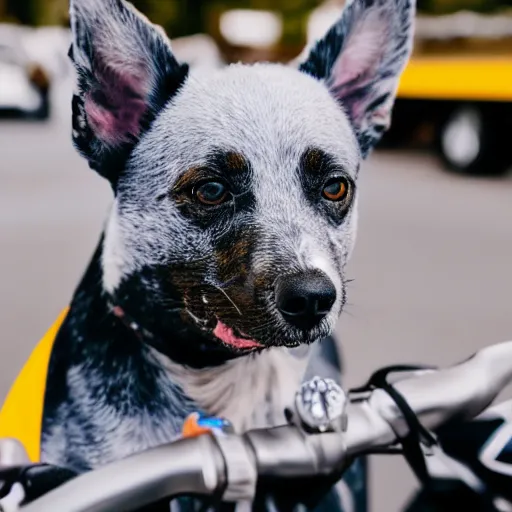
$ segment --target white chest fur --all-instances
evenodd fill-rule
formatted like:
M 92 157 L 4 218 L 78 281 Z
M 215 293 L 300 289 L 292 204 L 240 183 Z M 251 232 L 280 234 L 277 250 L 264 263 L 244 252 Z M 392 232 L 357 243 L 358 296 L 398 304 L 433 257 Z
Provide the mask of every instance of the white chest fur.
M 199 407 L 208 413 L 230 420 L 237 431 L 243 431 L 253 428 L 279 425 L 285 422 L 284 409 L 292 404 L 295 392 L 299 387 L 308 363 L 308 350 L 298 352 L 284 348 L 273 348 L 261 353 L 235 359 L 215 368 L 194 369 L 175 364 L 157 353 L 156 356 L 168 371 L 171 379 L 182 387 L 186 395 L 196 402 Z

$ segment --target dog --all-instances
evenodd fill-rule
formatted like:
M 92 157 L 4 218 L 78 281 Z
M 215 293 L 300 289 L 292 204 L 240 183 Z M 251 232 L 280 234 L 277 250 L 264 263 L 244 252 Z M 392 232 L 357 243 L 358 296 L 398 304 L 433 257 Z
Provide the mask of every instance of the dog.
M 73 143 L 92 169 L 110 182 L 115 199 L 97 248 L 55 339 L 49 363 L 42 428 L 41 454 L 43 462 L 83 472 L 179 437 L 184 419 L 195 410 L 229 419 L 237 431 L 285 423 L 284 411 L 307 373 L 331 372 L 340 378 L 332 334 L 346 302 L 346 267 L 356 239 L 359 168 L 389 125 L 399 79 L 411 53 L 415 0 L 354 0 L 346 5 L 341 17 L 296 68 L 278 64 L 233 65 L 214 71 L 191 70 L 175 58 L 166 35 L 124 0 L 71 0 L 72 45 L 69 54 L 76 70 L 77 85 L 72 104 Z M 342 510 L 341 502 L 325 501 L 327 510 Z

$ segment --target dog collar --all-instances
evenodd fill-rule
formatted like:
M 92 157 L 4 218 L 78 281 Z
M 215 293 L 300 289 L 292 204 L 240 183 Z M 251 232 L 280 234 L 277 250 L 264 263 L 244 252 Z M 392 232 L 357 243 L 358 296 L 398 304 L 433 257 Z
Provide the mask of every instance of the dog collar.
M 140 342 L 148 345 L 158 352 L 165 355 L 175 362 L 181 362 L 189 366 L 201 368 L 208 366 L 216 366 L 219 364 L 223 364 L 228 360 L 237 357 L 233 354 L 220 353 L 217 348 L 206 343 L 200 343 L 194 346 L 200 354 L 208 354 L 207 360 L 199 362 L 197 360 L 193 362 L 181 359 L 183 355 L 181 348 L 171 354 L 172 346 L 164 342 L 164 340 L 149 330 L 145 328 L 125 311 L 122 307 L 116 304 L 115 298 L 109 296 L 107 299 L 107 308 L 109 312 L 129 330 L 135 335 Z
M 141 341 L 149 340 L 154 341 L 155 337 L 151 332 L 144 328 L 130 316 L 120 306 L 116 305 L 109 301 L 108 306 L 112 314 L 122 322 L 128 329 L 132 330 L 139 339 Z

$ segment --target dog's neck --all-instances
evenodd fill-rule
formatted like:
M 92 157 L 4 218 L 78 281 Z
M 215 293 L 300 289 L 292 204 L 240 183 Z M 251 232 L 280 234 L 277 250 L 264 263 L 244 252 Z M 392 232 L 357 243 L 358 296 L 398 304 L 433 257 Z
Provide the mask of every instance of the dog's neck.
M 189 327 L 182 319 L 179 312 L 163 313 L 150 301 L 142 301 L 141 297 L 147 296 L 147 287 L 147 275 L 143 274 L 122 287 L 119 294 L 122 310 L 128 312 L 128 317 L 123 320 L 112 310 L 111 297 L 104 292 L 101 283 L 101 242 L 75 297 L 76 314 L 91 314 L 91 323 L 107 316 L 117 341 L 111 340 L 122 351 L 125 342 L 141 345 L 141 355 L 160 368 L 170 383 L 181 388 L 188 400 L 196 404 L 199 410 L 227 418 L 240 430 L 284 423 L 284 407 L 289 406 L 304 374 L 308 362 L 309 346 L 299 349 L 273 348 L 260 353 L 235 358 L 216 346 Z M 89 306 L 79 303 L 81 296 L 95 297 L 93 312 L 85 311 Z M 83 351 L 88 357 L 101 357 L 101 348 L 96 356 L 89 350 Z M 139 325 L 138 329 L 130 324 L 133 319 Z M 146 331 L 152 335 L 144 337 Z
M 182 387 L 185 393 L 203 410 L 211 414 L 229 419 L 237 431 L 244 431 L 251 428 L 261 428 L 285 423 L 284 409 L 292 405 L 294 395 L 304 375 L 308 360 L 308 350 L 301 353 L 284 348 L 272 348 L 264 352 L 235 359 L 215 367 L 195 369 L 174 363 L 161 353 L 155 352 L 155 356 L 166 370 L 171 379 Z
M 103 281 L 102 257 L 103 245 L 102 241 L 93 259 L 92 265 L 96 266 L 100 275 L 97 292 L 104 298 L 109 312 L 130 331 L 158 351 L 164 354 L 174 362 L 198 369 L 220 365 L 236 357 L 232 352 L 220 344 L 215 343 L 203 332 L 192 323 L 185 312 L 185 307 L 178 293 L 171 286 L 167 268 L 154 266 L 142 269 L 124 278 L 114 292 L 108 292 L 100 285 Z

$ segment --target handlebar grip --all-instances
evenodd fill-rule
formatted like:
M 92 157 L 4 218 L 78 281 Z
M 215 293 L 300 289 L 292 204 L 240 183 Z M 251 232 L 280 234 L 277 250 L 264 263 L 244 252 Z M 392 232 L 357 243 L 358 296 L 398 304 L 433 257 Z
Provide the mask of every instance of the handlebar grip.
M 214 438 L 209 435 L 203 435 L 196 438 L 183 439 L 168 445 L 158 447 L 113 463 L 72 480 L 30 504 L 21 508 L 22 512 L 53 512 L 57 511 L 76 512 L 102 512 L 115 510 L 117 512 L 133 512 L 162 499 L 183 494 L 199 494 L 211 496 L 224 489 L 226 482 L 225 465 L 223 455 Z
M 347 405 L 348 424 L 347 431 L 308 435 L 294 425 L 248 432 L 241 437 L 231 436 L 236 441 L 230 445 L 208 435 L 183 440 L 135 455 L 79 477 L 21 509 L 25 512 L 53 512 L 60 509 L 69 512 L 103 512 L 110 510 L 129 512 L 160 499 L 181 494 L 198 494 L 209 495 L 229 490 L 229 467 L 235 470 L 243 465 L 249 470 L 236 481 L 235 492 L 247 493 L 254 475 L 249 466 L 254 465 L 259 477 L 296 478 L 340 474 L 353 457 L 388 446 L 404 435 L 405 422 L 399 409 L 387 393 L 381 390 L 374 390 L 369 395 Z M 475 417 L 491 404 L 500 392 L 512 379 L 512 341 L 486 348 L 467 360 L 453 367 L 436 371 L 425 371 L 394 384 L 425 427 L 433 430 L 454 419 L 463 420 Z M 244 457 L 232 453 L 235 448 L 244 452 Z M 235 458 L 229 461 L 230 451 Z M 144 475 L 140 475 L 140 468 L 144 468 Z
M 488 347 L 478 352 L 468 359 L 454 366 L 433 372 L 429 371 L 418 377 L 398 382 L 395 387 L 406 399 L 411 407 L 420 418 L 424 426 L 430 429 L 435 429 L 443 424 L 453 420 L 462 421 L 474 418 L 488 407 L 505 387 L 512 381 L 512 342 L 506 342 Z M 372 397 L 376 408 L 383 412 L 385 417 L 396 417 L 396 405 L 389 410 L 380 400 L 380 408 L 376 398 Z
M 420 421 L 427 428 L 433 430 L 451 421 L 464 421 L 474 418 L 488 407 L 512 379 L 512 342 L 506 342 L 485 348 L 466 360 L 452 367 L 434 371 L 430 370 L 418 372 L 414 377 L 401 380 L 394 386 L 405 399 Z M 349 404 L 347 411 L 349 422 L 346 437 L 348 455 L 356 455 L 386 446 L 407 434 L 407 426 L 397 405 L 384 390 L 376 389 L 365 400 Z

